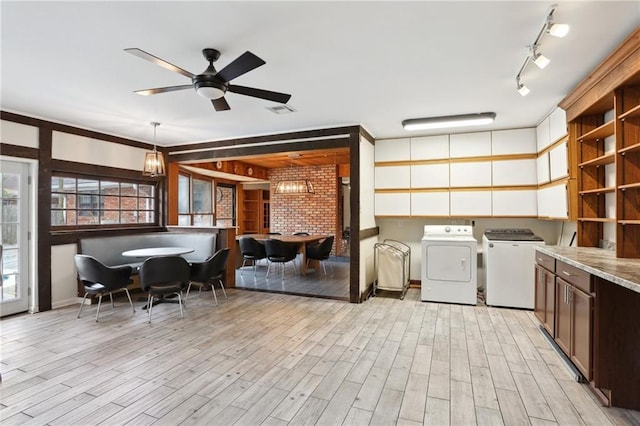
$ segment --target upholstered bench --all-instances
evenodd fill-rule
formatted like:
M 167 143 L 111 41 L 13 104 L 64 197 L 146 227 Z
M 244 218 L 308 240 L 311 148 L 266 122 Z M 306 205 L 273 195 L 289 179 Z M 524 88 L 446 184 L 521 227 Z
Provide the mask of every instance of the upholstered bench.
M 123 256 L 122 252 L 129 250 L 156 247 L 187 247 L 195 250 L 182 256 L 189 262 L 202 262 L 216 252 L 216 234 L 171 232 L 155 232 L 122 236 L 83 238 L 78 241 L 78 253 L 92 256 L 109 266 L 130 265 L 133 269 L 133 273 L 137 274 L 138 269 L 145 259 L 137 259 Z

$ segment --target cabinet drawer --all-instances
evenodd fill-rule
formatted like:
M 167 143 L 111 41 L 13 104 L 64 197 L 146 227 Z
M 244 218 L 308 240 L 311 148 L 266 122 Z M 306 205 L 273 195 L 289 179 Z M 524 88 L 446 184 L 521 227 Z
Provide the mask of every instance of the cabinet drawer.
M 589 273 L 573 266 L 557 260 L 556 265 L 556 274 L 562 279 L 583 291 L 587 293 L 592 293 L 592 285 Z
M 540 265 L 546 269 L 551 272 L 555 272 L 556 268 L 555 258 L 546 254 L 540 253 L 541 252 L 536 252 L 536 262 Z

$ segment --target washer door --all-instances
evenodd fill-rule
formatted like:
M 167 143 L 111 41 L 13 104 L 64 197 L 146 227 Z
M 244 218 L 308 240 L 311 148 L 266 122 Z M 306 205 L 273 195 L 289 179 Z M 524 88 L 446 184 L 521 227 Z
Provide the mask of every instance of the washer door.
M 426 269 L 427 279 L 436 281 L 470 282 L 472 273 L 471 268 L 471 249 L 467 246 L 443 245 L 432 245 L 427 245 L 426 256 L 427 269 Z

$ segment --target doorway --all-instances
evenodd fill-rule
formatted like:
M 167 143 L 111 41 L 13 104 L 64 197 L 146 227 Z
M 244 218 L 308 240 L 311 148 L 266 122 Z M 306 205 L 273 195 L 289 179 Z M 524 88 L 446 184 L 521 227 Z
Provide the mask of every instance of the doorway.
M 27 311 L 29 307 L 29 190 L 29 163 L 0 160 L 0 262 L 1 285 L 0 290 L 0 317 Z

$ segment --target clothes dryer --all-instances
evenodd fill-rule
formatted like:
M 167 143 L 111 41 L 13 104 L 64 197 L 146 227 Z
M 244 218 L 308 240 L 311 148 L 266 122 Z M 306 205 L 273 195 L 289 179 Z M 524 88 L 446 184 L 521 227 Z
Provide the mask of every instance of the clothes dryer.
M 426 225 L 424 229 L 424 235 L 422 241 L 422 265 L 421 300 L 427 301 L 475 305 L 477 301 L 477 240 L 473 238 L 471 226 L 451 225 Z

